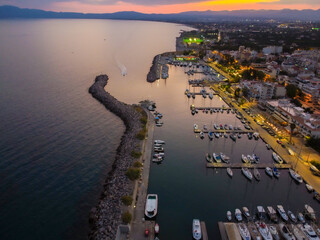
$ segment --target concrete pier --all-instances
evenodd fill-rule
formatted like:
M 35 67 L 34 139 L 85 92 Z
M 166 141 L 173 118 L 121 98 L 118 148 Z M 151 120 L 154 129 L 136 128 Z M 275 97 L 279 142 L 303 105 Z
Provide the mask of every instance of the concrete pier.
M 202 238 L 202 240 L 208 240 L 208 236 L 205 222 L 203 221 L 200 222 L 201 226 Z

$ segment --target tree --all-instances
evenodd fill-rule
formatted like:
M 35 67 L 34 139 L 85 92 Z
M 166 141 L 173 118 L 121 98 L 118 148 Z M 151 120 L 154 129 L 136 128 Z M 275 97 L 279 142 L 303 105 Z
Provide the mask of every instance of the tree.
M 132 196 L 126 195 L 124 196 L 122 196 L 121 199 L 123 204 L 127 206 L 130 206 L 131 205 L 133 200 Z
M 292 137 L 294 129 L 296 128 L 296 124 L 294 123 L 290 123 L 290 142 L 292 142 Z
M 234 94 L 236 98 L 240 97 L 241 88 L 240 90 L 240 88 L 236 88 Z
M 242 89 L 243 96 L 246 97 L 249 95 L 249 89 L 245 87 L 245 88 Z
M 134 181 L 132 180 L 137 180 L 140 176 L 140 169 L 136 168 L 132 168 L 132 167 L 128 169 L 125 175 L 131 180 Z
M 132 218 L 132 216 L 130 212 L 129 211 L 125 211 L 127 212 L 123 213 L 122 217 L 122 221 L 126 224 L 129 224 L 131 222 Z
M 298 91 L 296 86 L 292 84 L 288 84 L 286 87 L 286 93 L 289 98 L 293 98 L 296 97 L 297 93 L 297 91 Z

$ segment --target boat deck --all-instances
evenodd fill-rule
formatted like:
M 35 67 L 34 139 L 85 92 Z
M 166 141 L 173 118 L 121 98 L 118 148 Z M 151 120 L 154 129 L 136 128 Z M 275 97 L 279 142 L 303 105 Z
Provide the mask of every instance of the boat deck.
M 287 169 L 291 168 L 291 164 L 286 164 L 260 163 L 256 164 L 240 163 L 232 163 L 228 164 L 224 163 L 207 163 L 206 166 L 208 168 L 228 168 L 228 167 L 236 169 L 238 168 L 239 169 L 243 167 L 249 168 L 266 169 L 264 168 L 269 167 L 271 168 L 275 166 L 276 167 L 279 169 Z

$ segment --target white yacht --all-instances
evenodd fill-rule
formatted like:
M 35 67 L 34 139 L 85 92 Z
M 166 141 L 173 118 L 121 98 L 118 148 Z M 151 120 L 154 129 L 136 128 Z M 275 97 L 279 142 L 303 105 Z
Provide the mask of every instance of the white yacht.
M 262 239 L 260 233 L 259 233 L 257 228 L 255 224 L 252 222 L 248 222 L 248 228 L 252 238 L 252 240 L 260 240 Z
M 291 169 L 289 169 L 289 172 L 292 178 L 298 183 L 302 183 L 303 182 L 302 178 L 298 173 Z
M 250 217 L 250 213 L 247 207 L 243 207 L 242 209 L 243 211 L 243 215 L 248 219 L 250 219 L 251 215 Z
M 213 152 L 213 156 L 214 160 L 218 163 L 221 163 L 221 158 L 218 154 L 214 153 Z
M 221 151 L 220 153 L 220 157 L 223 162 L 227 163 L 231 162 L 229 161 L 230 159 L 230 157 L 229 157 L 223 153 Z
M 240 234 L 243 240 L 251 240 L 251 236 L 249 231 L 245 224 L 241 223 L 239 223 L 238 226 Z
M 227 211 L 227 217 L 228 221 L 231 221 L 232 219 L 232 213 L 229 211 Z
M 243 153 L 241 158 L 244 163 L 248 163 L 248 159 L 247 158 Z
M 261 176 L 259 170 L 256 168 L 254 168 L 253 173 L 254 176 L 257 181 L 260 181 L 261 180 Z
M 193 219 L 192 231 L 193 233 L 193 238 L 197 240 L 200 240 L 202 236 L 200 222 L 198 219 Z
M 242 215 L 240 209 L 235 209 L 235 217 L 237 220 L 238 221 L 242 221 Z
M 267 206 L 267 212 L 269 216 L 269 217 L 271 220 L 272 221 L 276 223 L 278 222 L 278 219 L 277 214 L 273 207 L 271 206 Z
M 242 168 L 241 170 L 244 175 L 251 181 L 253 179 L 253 175 L 252 174 L 248 168 Z
M 231 177 L 233 177 L 233 172 L 231 168 L 227 168 L 227 174 Z
M 297 221 L 297 219 L 295 215 L 294 215 L 292 211 L 288 210 L 288 216 L 292 222 L 296 223 Z
M 300 211 L 297 216 L 298 220 L 302 223 L 305 223 L 306 222 L 304 216 Z
M 145 208 L 145 214 L 148 218 L 152 218 L 156 216 L 157 214 L 158 202 L 158 198 L 157 194 L 148 194 L 147 197 Z
M 297 226 L 298 225 L 292 224 L 291 223 L 292 233 L 294 236 L 296 240 L 305 240 L 307 239 L 305 235 Z
M 273 173 L 271 168 L 270 167 L 266 167 L 265 169 L 267 176 L 268 174 L 271 178 L 273 175 Z
M 269 225 L 269 229 L 272 236 L 274 240 L 280 240 L 280 237 L 276 228 L 274 225 Z
M 320 240 L 318 236 L 316 234 L 313 228 L 307 223 L 306 223 L 302 225 L 301 224 L 300 228 L 305 235 L 306 235 L 309 240 Z
M 257 206 L 257 215 L 260 220 L 262 220 L 266 218 L 266 213 L 264 208 L 262 207 L 264 206 Z
M 309 219 L 310 217 L 310 219 L 315 221 L 316 219 L 316 215 L 314 209 L 310 206 L 306 204 L 305 207 L 305 212 L 308 217 Z
M 154 143 L 157 144 L 165 144 L 165 141 L 161 140 L 154 140 Z
M 280 164 L 284 163 L 283 162 L 282 158 L 277 154 L 274 152 L 272 154 L 272 159 L 273 157 L 274 161 Z
M 279 226 L 280 233 L 285 240 L 296 240 L 296 239 L 289 229 L 288 228 L 284 223 L 280 223 Z
M 277 205 L 277 210 L 282 219 L 283 219 L 286 223 L 289 219 L 282 205 Z
M 261 235 L 264 240 L 273 240 L 271 233 L 267 226 L 264 222 L 257 222 L 257 227 Z

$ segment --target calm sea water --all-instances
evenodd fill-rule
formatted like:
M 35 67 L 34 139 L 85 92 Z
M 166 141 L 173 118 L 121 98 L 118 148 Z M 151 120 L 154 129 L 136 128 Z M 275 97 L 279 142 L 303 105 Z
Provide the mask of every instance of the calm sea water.
M 87 20 L 12 20 L 0 22 L 0 136 L 0 239 L 85 239 L 88 231 L 87 225 L 89 209 L 97 203 L 102 184 L 114 158 L 114 154 L 124 130 L 122 122 L 88 94 L 88 90 L 96 75 L 107 72 L 111 79 L 108 87 L 114 96 L 129 103 L 134 103 L 152 96 L 152 91 L 156 92 L 156 87 L 145 83 L 146 75 L 155 54 L 175 49 L 175 39 L 179 34 L 179 30 L 188 28 L 179 25 L 163 23 L 131 21 Z M 121 71 L 127 71 L 126 78 L 121 75 Z

